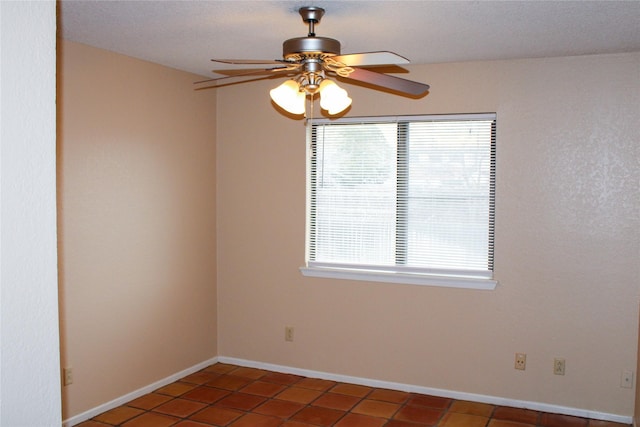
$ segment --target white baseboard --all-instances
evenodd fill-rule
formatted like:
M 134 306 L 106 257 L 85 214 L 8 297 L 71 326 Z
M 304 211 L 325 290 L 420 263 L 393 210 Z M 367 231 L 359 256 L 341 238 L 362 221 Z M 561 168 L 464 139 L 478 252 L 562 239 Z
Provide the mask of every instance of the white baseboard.
M 536 402 L 518 400 L 499 397 L 432 388 L 407 384 L 383 381 L 328 373 L 259 362 L 229 357 L 219 356 L 217 361 L 224 363 L 304 376 L 367 386 L 450 398 L 504 406 L 528 409 L 544 412 L 553 413 L 627 424 L 633 423 L 633 417 L 575 408 Z
M 230 357 L 219 356 L 205 361 L 137 390 L 63 421 L 63 427 L 71 427 L 109 410 L 115 408 L 144 395 L 218 362 L 273 371 L 354 384 L 450 398 L 504 406 L 529 409 L 539 411 L 628 424 L 633 423 L 634 427 L 639 427 L 632 417 L 537 402 L 525 401 L 492 396 L 469 393 L 370 379 L 329 373 L 247 360 Z
M 146 386 L 127 394 L 82 413 L 69 418 L 63 421 L 62 427 L 71 427 L 96 416 L 111 409 L 115 408 L 164 386 L 172 383 L 178 380 L 218 362 L 218 356 L 205 361 Z

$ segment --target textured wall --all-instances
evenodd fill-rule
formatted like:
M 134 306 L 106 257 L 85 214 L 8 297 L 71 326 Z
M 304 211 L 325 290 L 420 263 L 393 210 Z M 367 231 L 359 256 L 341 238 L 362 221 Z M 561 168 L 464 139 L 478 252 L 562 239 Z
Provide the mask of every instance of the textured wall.
M 619 387 L 621 370 L 636 368 L 638 301 L 640 281 L 640 198 L 639 89 L 640 54 L 412 66 L 408 77 L 432 84 L 431 93 L 420 101 L 344 84 L 354 101 L 349 116 L 440 113 L 497 112 L 497 190 L 495 275 L 500 284 L 494 292 L 307 278 L 297 270 L 304 263 L 305 215 L 305 123 L 284 118 L 270 104 L 267 91 L 281 81 L 255 82 L 221 89 L 218 93 L 218 153 L 219 355 L 341 374 L 548 404 L 628 417 L 633 416 L 635 391 Z M 566 358 L 566 376 L 553 376 L 553 357 Z M 513 369 L 514 352 L 528 353 L 526 371 Z M 283 326 L 295 326 L 295 343 L 284 343 Z
M 64 420 L 216 356 L 216 256 L 215 169 L 216 100 L 214 91 L 193 91 L 192 84 L 197 76 L 72 42 L 61 42 L 59 108 L 59 214 L 62 363 L 73 368 L 75 383 L 63 389 Z
M 55 2 L 0 2 L 0 29 L 2 73 L 1 101 L 2 121 L 1 130 L 0 201 L 1 235 L 0 352 L 0 426 L 60 426 L 60 400 L 56 236 L 55 89 L 55 65 L 56 41 Z

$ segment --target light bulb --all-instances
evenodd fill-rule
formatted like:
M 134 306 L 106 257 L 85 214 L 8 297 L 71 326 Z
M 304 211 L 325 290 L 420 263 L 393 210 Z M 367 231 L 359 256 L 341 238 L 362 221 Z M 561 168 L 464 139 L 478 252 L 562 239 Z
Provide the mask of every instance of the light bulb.
M 300 91 L 298 83 L 293 80 L 288 80 L 270 91 L 270 97 L 276 104 L 288 112 L 297 115 L 305 113 L 305 96 L 304 92 Z
M 327 110 L 328 114 L 333 115 L 337 114 L 343 111 L 351 105 L 352 101 L 345 90 L 339 87 L 336 83 L 331 80 L 326 79 L 321 82 L 319 90 L 320 92 L 320 104 L 323 109 Z

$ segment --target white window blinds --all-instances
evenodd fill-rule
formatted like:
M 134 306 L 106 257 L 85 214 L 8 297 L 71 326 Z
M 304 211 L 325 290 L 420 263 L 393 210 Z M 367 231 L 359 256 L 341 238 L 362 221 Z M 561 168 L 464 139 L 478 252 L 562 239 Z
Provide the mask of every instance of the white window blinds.
M 493 269 L 495 177 L 495 114 L 383 118 L 318 120 L 312 122 L 309 139 L 307 261 L 308 267 L 348 269 L 442 276 L 491 278 Z

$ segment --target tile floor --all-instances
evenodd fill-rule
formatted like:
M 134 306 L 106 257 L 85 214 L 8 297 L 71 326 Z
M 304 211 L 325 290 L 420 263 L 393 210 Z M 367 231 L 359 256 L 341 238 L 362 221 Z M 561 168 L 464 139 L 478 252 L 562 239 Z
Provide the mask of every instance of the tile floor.
M 207 427 L 214 426 L 247 427 L 424 427 L 428 426 L 449 427 L 628 427 L 623 424 L 457 400 L 330 381 L 218 363 L 123 405 L 77 425 L 81 427 L 103 427 L 112 426 L 135 427 Z

